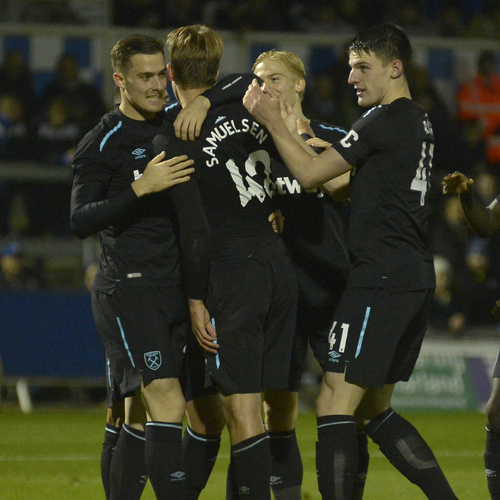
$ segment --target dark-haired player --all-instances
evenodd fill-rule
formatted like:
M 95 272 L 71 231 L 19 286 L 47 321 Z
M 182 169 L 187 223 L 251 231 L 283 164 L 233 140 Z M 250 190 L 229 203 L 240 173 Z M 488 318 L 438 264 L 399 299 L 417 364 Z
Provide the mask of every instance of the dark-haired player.
M 100 264 L 92 286 L 92 308 L 98 330 L 104 345 L 108 361 L 109 404 L 125 399 L 125 421 L 120 432 L 112 423 L 117 423 L 110 411 L 103 450 L 103 480 L 107 496 L 112 500 L 138 499 L 148 476 L 158 499 L 183 499 L 185 473 L 181 441 L 185 403 L 179 381 L 190 317 L 182 289 L 179 259 L 179 241 L 195 273 L 198 263 L 196 259 L 208 242 L 208 231 L 205 219 L 193 216 L 194 205 L 179 204 L 178 191 L 165 189 L 189 180 L 192 162 L 183 155 L 164 162 L 165 153 L 152 157 L 151 141 L 163 128 L 162 113 L 166 94 L 167 72 L 162 42 L 145 35 L 132 35 L 120 39 L 111 52 L 115 84 L 120 90 L 120 105 L 101 119 L 101 121 L 80 143 L 73 163 L 74 173 L 71 204 L 71 223 L 75 233 L 80 239 L 99 232 L 101 244 Z
M 330 332 L 326 370 L 317 404 L 318 437 L 316 458 L 320 491 L 324 500 L 346 500 L 352 497 L 358 459 L 355 417 L 366 421 L 365 430 L 395 467 L 422 490 L 430 500 L 452 500 L 456 498 L 431 450 L 415 428 L 390 407 L 395 383 L 409 379 L 417 359 L 426 328 L 435 285 L 432 256 L 427 239 L 428 216 L 427 197 L 434 144 L 432 128 L 424 109 L 412 102 L 404 70 L 410 61 L 412 49 L 407 35 L 396 25 L 384 24 L 367 29 L 355 38 L 349 47 L 350 83 L 355 87 L 360 106 L 369 108 L 344 138 L 319 155 L 308 153 L 286 127 L 294 118 L 282 119 L 278 97 L 270 92 L 264 94 L 256 81 L 249 89 L 244 99 L 245 106 L 270 132 L 285 163 L 304 187 L 314 187 L 346 172 L 351 171 L 349 243 L 351 265 L 346 290 L 335 313 Z

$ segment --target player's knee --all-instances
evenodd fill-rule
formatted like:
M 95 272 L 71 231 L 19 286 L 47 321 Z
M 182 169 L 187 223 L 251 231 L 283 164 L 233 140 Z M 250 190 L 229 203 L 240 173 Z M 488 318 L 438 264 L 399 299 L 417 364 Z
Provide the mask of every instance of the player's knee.
M 207 435 L 217 435 L 221 433 L 225 425 L 225 419 L 221 400 L 220 400 L 218 395 L 213 397 L 196 399 L 187 403 L 186 410 L 189 426 L 196 432 Z

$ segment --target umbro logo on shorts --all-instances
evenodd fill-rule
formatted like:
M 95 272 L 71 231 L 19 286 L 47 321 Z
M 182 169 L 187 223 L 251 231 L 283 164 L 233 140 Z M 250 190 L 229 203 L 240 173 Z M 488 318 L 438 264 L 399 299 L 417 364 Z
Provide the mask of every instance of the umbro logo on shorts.
M 181 471 L 177 471 L 177 472 L 170 474 L 170 475 L 173 481 L 185 480 L 185 473 Z
M 338 363 L 338 359 L 340 356 L 340 354 L 335 351 L 330 351 L 329 354 L 329 361 L 336 363 Z

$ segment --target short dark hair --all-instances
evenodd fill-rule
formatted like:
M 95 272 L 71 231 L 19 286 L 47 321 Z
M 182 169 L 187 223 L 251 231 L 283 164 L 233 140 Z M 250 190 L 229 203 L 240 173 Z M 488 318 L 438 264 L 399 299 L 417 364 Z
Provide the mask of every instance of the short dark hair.
M 168 34 L 166 43 L 169 51 L 170 64 L 174 74 L 176 83 L 185 90 L 214 86 L 216 81 L 223 50 L 223 42 L 221 36 L 207 26 L 197 24 L 178 28 Z
M 386 23 L 367 28 L 354 38 L 348 47 L 347 54 L 364 52 L 374 54 L 386 64 L 395 60 L 400 60 L 403 64 L 403 68 L 408 66 L 412 57 L 412 48 L 411 43 L 407 35 L 399 26 L 390 23 Z
M 164 42 L 163 42 L 148 35 L 138 34 L 132 34 L 124 37 L 117 42 L 111 51 L 111 60 L 114 71 L 126 71 L 131 65 L 131 59 L 134 55 L 141 54 L 145 54 L 152 55 L 160 52 L 164 55 Z

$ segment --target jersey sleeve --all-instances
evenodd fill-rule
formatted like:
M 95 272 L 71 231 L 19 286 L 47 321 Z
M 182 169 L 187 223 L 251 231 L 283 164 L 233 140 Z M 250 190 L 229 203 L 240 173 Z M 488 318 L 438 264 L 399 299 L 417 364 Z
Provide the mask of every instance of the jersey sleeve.
M 384 110 L 380 107 L 375 107 L 370 110 L 354 123 L 350 131 L 341 139 L 336 142 L 333 146 L 346 161 L 350 165 L 354 167 L 364 164 L 370 153 L 383 146 L 383 143 L 389 135 L 386 127 L 391 125 L 385 118 Z
M 215 85 L 211 88 L 205 91 L 202 95 L 209 99 L 212 108 L 214 107 L 239 101 L 243 98 L 248 87 L 256 77 L 256 76 L 250 73 L 238 74 L 240 73 L 234 73 L 223 78 Z
M 197 182 L 193 178 L 187 182 L 180 184 L 169 189 L 168 195 L 172 203 L 179 226 L 179 240 L 181 264 L 185 289 L 188 298 L 204 300 L 208 282 L 209 268 L 209 243 L 210 237 L 208 224 L 203 207 Z M 177 145 L 178 141 L 159 134 L 153 141 L 153 154 L 157 155 L 162 151 L 170 152 Z M 186 144 L 182 142 L 182 149 L 187 148 Z M 175 155 L 184 153 L 179 152 Z
M 138 198 L 131 186 L 108 198 L 107 193 L 109 181 L 111 177 L 111 169 L 109 165 L 104 165 L 93 161 L 88 157 L 76 155 L 73 167 L 73 182 L 71 194 L 70 215 L 71 227 L 77 237 L 82 239 L 116 224 L 134 207 L 137 202 Z

